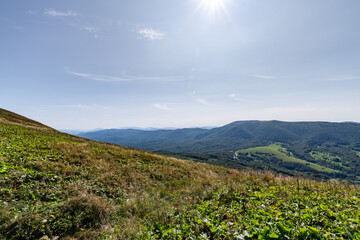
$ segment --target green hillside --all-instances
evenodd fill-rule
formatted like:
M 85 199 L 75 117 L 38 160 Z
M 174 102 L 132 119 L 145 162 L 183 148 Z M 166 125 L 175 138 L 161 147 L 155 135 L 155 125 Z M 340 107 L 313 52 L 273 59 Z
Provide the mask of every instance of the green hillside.
M 317 171 L 331 172 L 335 172 L 337 171 L 326 167 L 325 167 L 294 157 L 294 155 L 289 151 L 285 148 L 278 144 L 272 144 L 268 146 L 251 148 L 239 150 L 235 152 L 236 156 L 239 153 L 248 153 L 249 157 L 252 157 L 252 154 L 263 153 L 267 154 L 271 154 L 280 159 L 286 162 L 291 162 L 303 164 L 308 166 Z
M 314 239 L 360 239 L 360 202 L 359 187 L 333 181 L 325 183 L 246 170 L 241 172 L 205 164 L 186 161 L 144 151 L 92 141 L 58 132 L 39 123 L 1 109 L 0 110 L 0 239 L 197 239 Z
M 345 179 L 360 184 L 360 127 L 359 123 L 306 122 L 256 121 L 237 121 L 221 127 L 209 129 L 192 128 L 186 129 L 147 131 L 126 129 L 111 129 L 85 133 L 80 135 L 89 139 L 133 147 L 197 161 L 228 167 L 241 170 L 245 167 L 262 170 L 267 169 L 289 175 L 300 175 L 308 177 L 313 177 L 314 170 L 321 172 L 316 177 L 327 178 Z M 292 154 L 291 158 L 275 149 L 274 144 L 280 145 Z M 237 150 L 255 149 L 254 148 L 266 148 L 251 155 Z M 236 152 L 237 157 L 233 159 Z

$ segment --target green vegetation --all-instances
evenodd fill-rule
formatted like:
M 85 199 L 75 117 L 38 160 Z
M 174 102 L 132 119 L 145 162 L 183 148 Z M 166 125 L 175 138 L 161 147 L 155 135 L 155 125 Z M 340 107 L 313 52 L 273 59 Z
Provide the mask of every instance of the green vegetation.
M 316 237 L 320 239 L 359 239 L 360 200 L 359 187 L 333 181 L 327 183 L 288 177 L 246 170 L 242 172 L 215 166 L 172 158 L 161 155 L 114 145 L 96 142 L 61 133 L 33 121 L 0 109 L 0 239 L 195 239 L 274 239 L 287 236 L 290 238 L 309 239 Z
M 81 135 L 90 139 L 138 148 L 150 151 L 165 153 L 169 155 L 236 169 L 241 170 L 247 167 L 253 169 L 264 170 L 268 169 L 275 172 L 290 175 L 299 175 L 310 178 L 314 178 L 314 169 L 320 172 L 315 178 L 332 179 L 344 179 L 356 183 L 360 183 L 360 137 L 360 123 L 306 122 L 255 121 L 254 121 L 238 121 L 221 127 L 209 129 L 192 128 L 186 129 L 147 131 L 124 129 L 112 129 L 86 133 Z M 239 150 L 267 146 L 265 151 L 249 154 L 238 152 L 236 160 L 232 154 Z M 278 142 L 285 150 L 284 154 L 279 154 L 282 148 L 272 149 L 268 146 Z
M 272 144 L 268 146 L 267 146 L 251 148 L 239 150 L 234 154 L 242 153 L 246 153 L 250 154 L 250 158 L 252 153 L 264 153 L 271 154 L 280 159 L 287 162 L 291 162 L 300 163 L 306 165 L 307 165 L 315 170 L 319 171 L 328 172 L 335 172 L 335 170 L 325 167 L 294 157 L 292 153 L 290 152 L 285 148 L 278 144 Z
M 323 183 L 300 179 L 275 177 L 269 173 L 261 176 L 250 174 L 230 189 L 222 189 L 185 211 L 176 213 L 175 220 L 165 225 L 154 223 L 152 236 L 156 238 L 169 239 L 360 239 L 360 196 L 357 188 L 338 184 L 334 182 Z
M 342 159 L 342 157 L 335 154 L 333 154 L 326 152 L 312 151 L 309 153 L 312 158 L 318 161 L 327 161 L 333 164 L 338 165 L 343 168 L 350 168 L 348 167 L 343 165 L 341 161 Z
M 22 123 L 10 124 L 11 117 L 4 121 L 0 114 L 0 239 L 38 239 L 45 235 L 51 238 L 57 236 L 61 238 L 71 237 L 88 239 L 103 238 L 110 235 L 114 238 L 133 238 L 143 234 L 143 228 L 149 221 L 159 221 L 167 217 L 172 210 L 175 202 L 183 206 L 187 204 L 185 199 L 190 197 L 199 201 L 209 192 L 213 191 L 240 174 L 235 171 L 213 166 L 175 159 L 143 151 L 107 144 L 99 143 L 60 133 L 54 130 L 41 125 Z
M 341 158 L 340 156 L 334 155 L 331 154 L 327 152 L 312 151 L 308 154 L 312 155 L 310 156 L 316 160 L 321 160 L 334 161 L 339 162 Z

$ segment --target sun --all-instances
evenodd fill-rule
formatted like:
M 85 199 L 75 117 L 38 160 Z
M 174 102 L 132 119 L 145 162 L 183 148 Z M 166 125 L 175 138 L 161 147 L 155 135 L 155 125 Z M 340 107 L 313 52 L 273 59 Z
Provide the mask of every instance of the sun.
M 230 0 L 201 0 L 200 5 L 199 3 L 198 9 L 200 9 L 204 11 L 210 15 L 213 15 L 220 12 L 227 12 L 226 5 L 226 3 Z

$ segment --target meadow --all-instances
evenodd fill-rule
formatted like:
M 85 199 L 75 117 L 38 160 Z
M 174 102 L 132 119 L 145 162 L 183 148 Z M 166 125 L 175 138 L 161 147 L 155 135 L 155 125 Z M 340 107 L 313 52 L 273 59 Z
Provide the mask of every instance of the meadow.
M 319 171 L 328 172 L 335 172 L 337 171 L 311 162 L 294 157 L 294 155 L 287 149 L 279 144 L 272 144 L 268 146 L 267 146 L 244 149 L 236 151 L 235 154 L 242 153 L 247 153 L 251 155 L 253 153 L 262 153 L 271 154 L 280 159 L 286 162 L 291 162 L 304 164 L 309 166 L 315 170 Z M 311 155 L 315 156 L 315 154 Z M 319 154 L 317 155 L 316 156 L 319 156 Z

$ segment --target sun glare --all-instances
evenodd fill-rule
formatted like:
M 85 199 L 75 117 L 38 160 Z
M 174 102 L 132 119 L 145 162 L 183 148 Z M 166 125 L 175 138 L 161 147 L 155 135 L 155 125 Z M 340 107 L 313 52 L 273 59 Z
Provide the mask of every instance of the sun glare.
M 198 8 L 203 10 L 212 15 L 219 12 L 227 12 L 226 9 L 226 2 L 230 1 L 228 0 L 201 0 L 201 1 Z

